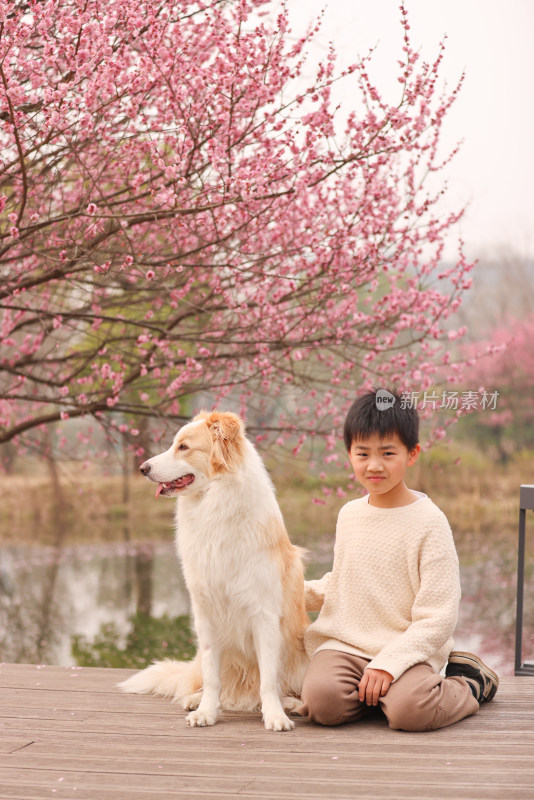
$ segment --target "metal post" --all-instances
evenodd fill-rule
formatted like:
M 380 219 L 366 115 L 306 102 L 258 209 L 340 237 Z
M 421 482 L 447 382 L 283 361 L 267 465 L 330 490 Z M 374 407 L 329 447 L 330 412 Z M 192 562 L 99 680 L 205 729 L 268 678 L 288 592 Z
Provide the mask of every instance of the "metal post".
M 525 541 L 526 519 L 526 510 L 534 510 L 534 485 L 521 485 L 520 490 L 520 503 L 518 549 L 517 590 L 516 613 L 516 632 L 515 655 L 515 675 L 534 675 L 534 663 L 522 663 L 522 640 L 523 618 L 524 585 L 525 563 Z
M 522 662 L 522 638 L 523 616 L 524 578 L 525 544 L 525 532 L 526 510 L 520 507 L 519 516 L 518 558 L 517 577 L 516 623 L 515 658 L 515 675 L 521 674 Z

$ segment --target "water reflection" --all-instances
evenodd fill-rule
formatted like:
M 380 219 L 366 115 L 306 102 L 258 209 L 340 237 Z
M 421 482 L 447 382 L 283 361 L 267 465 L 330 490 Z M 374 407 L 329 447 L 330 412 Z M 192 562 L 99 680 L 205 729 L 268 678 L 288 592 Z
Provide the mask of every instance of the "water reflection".
M 188 622 L 189 602 L 172 544 L 129 544 L 90 546 L 50 547 L 3 546 L 0 550 L 0 661 L 95 666 L 142 666 L 156 657 L 189 657 L 194 647 Z M 496 550 L 476 563 L 463 563 L 461 568 L 463 597 L 455 640 L 457 649 L 475 650 L 502 674 L 513 674 L 515 595 L 515 556 L 508 544 L 502 552 Z M 525 598 L 524 660 L 534 659 L 534 595 L 527 590 Z M 318 577 L 330 568 L 331 542 L 324 542 L 315 547 L 307 572 L 309 578 Z M 530 588 L 532 575 L 527 575 Z
M 185 616 L 189 611 L 188 597 L 176 562 L 172 545 L 150 543 L 143 545 L 119 545 L 77 546 L 61 548 L 35 547 L 3 547 L 1 551 L 0 627 L 3 632 L 0 654 L 1 661 L 77 665 L 72 649 L 73 638 L 80 635 L 90 642 L 111 625 L 116 630 L 119 641 L 125 641 L 132 626 L 132 619 L 139 614 L 156 618 Z

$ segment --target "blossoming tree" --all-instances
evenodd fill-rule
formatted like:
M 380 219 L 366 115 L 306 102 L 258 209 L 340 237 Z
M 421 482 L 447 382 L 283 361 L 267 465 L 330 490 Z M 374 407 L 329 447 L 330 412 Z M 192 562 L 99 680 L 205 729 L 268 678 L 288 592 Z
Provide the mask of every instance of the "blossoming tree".
M 268 0 L 115 0 L 0 0 L 0 312 L 1 316 L 0 442 L 27 442 L 38 428 L 67 418 L 90 416 L 131 433 L 143 416 L 178 421 L 184 416 L 184 399 L 208 393 L 212 403 L 231 402 L 244 412 L 258 397 L 281 409 L 271 426 L 282 439 L 287 434 L 332 433 L 362 382 L 390 382 L 407 389 L 429 386 L 437 369 L 449 361 L 444 322 L 458 307 L 470 270 L 459 245 L 457 263 L 441 266 L 445 237 L 462 212 L 444 213 L 437 208 L 443 188 L 427 190 L 424 178 L 446 164 L 438 147 L 443 120 L 459 89 L 440 95 L 438 76 L 443 46 L 433 63 L 423 63 L 410 43 L 405 9 L 401 8 L 403 59 L 397 65 L 400 93 L 394 106 L 384 100 L 369 76 L 372 53 L 338 76 L 332 49 L 315 68 L 314 80 L 304 80 L 305 50 L 315 28 L 298 39 L 289 34 L 287 9 Z M 356 98 L 353 109 L 336 110 L 331 89 L 338 78 L 350 82 Z M 299 399 L 292 410 L 279 399 L 292 393 Z
M 503 318 L 483 340 L 464 346 L 463 351 L 470 366 L 470 379 L 475 386 L 496 386 L 499 393 L 498 404 L 491 414 L 475 415 L 464 423 L 468 433 L 477 437 L 483 446 L 492 445 L 503 462 L 512 455 L 534 446 L 534 409 L 532 403 L 534 383 L 534 313 L 529 313 L 522 318 L 508 316 Z

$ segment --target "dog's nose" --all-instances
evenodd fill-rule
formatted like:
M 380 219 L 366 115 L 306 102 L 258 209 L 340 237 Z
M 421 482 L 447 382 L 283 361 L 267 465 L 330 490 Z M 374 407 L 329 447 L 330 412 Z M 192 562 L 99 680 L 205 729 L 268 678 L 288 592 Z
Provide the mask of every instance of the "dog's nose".
M 147 476 L 150 471 L 151 467 L 148 463 L 149 462 L 144 462 L 139 468 L 140 472 L 145 476 Z

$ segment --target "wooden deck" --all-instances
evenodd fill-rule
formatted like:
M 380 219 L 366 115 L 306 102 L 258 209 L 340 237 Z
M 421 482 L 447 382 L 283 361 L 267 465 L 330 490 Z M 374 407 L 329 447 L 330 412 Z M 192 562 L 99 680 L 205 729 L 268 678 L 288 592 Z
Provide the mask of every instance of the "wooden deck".
M 417 734 L 391 731 L 381 718 L 327 730 L 298 719 L 295 731 L 275 734 L 264 730 L 259 715 L 226 714 L 215 727 L 200 729 L 187 728 L 182 710 L 161 698 L 120 694 L 114 685 L 131 673 L 125 670 L 114 670 L 4 665 L 0 666 L 0 800 L 36 800 L 42 798 L 67 798 L 71 800 L 100 800 L 178 798 L 311 798 L 406 799 L 517 800 L 534 797 L 534 677 L 503 678 L 495 701 L 482 707 L 478 714 L 447 729 Z

